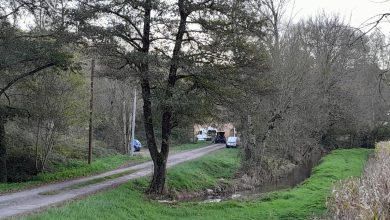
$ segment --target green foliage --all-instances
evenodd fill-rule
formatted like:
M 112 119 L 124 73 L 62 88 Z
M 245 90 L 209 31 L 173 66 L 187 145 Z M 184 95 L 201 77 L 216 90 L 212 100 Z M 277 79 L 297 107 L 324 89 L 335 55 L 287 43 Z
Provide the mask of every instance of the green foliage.
M 183 203 L 169 206 L 146 200 L 143 196 L 142 192 L 134 190 L 134 182 L 123 186 L 117 189 L 92 196 L 82 201 L 73 202 L 64 207 L 51 209 L 44 213 L 28 217 L 25 219 L 96 219 L 96 217 L 107 219 L 198 219 L 306 219 L 315 214 L 323 213 L 326 209 L 325 205 L 325 201 L 330 192 L 330 188 L 335 181 L 346 178 L 350 176 L 357 176 L 361 174 L 363 167 L 368 156 L 373 151 L 365 149 L 353 149 L 351 150 L 338 150 L 334 151 L 323 159 L 321 164 L 313 170 L 313 175 L 302 184 L 296 187 L 291 189 L 267 194 L 265 197 L 251 201 L 230 201 L 212 204 Z M 187 169 L 179 168 L 172 169 L 169 173 L 179 172 L 178 171 L 187 173 L 197 172 L 188 169 L 211 163 L 213 162 L 204 163 L 205 158 L 183 165 L 183 167 L 187 166 Z M 181 186 L 179 181 L 177 187 L 184 189 L 188 188 L 186 184 L 190 181 L 196 181 L 197 177 L 193 176 Z M 219 152 L 208 158 L 209 160 L 220 159 L 221 153 Z
M 0 76 L 5 80 L 0 83 L 1 87 L 3 87 L 3 83 L 9 82 L 17 76 L 33 70 L 46 64 L 53 63 L 57 67 L 64 68 L 70 65 L 72 55 L 64 50 L 62 42 L 50 35 L 43 37 L 36 37 L 33 35 L 44 35 L 45 33 L 24 32 L 17 29 L 8 22 L 2 20 L 0 23 L 0 29 L 2 30 L 0 34 L 0 52 L 4 55 L 0 57 Z
M 47 163 L 57 162 L 52 154 L 59 148 L 71 144 L 72 140 L 79 138 L 83 135 L 80 131 L 86 134 L 84 127 L 86 127 L 88 116 L 87 106 L 88 94 L 85 89 L 86 79 L 84 75 L 72 73 L 54 69 L 44 70 L 40 73 L 20 83 L 15 87 L 20 91 L 29 92 L 28 96 L 24 96 L 18 100 L 21 108 L 28 109 L 30 116 L 29 120 L 21 121 L 20 125 L 28 135 L 35 137 L 26 146 L 33 146 L 38 160 L 37 171 L 47 170 Z M 81 145 L 79 144 L 74 152 L 79 151 Z M 21 133 L 17 129 L 16 133 Z M 72 129 L 76 131 L 71 133 Z
M 389 140 L 390 138 L 390 125 L 387 125 L 380 127 L 377 132 L 376 136 L 377 140 Z
M 31 116 L 35 123 L 29 123 L 36 127 L 36 121 L 41 120 L 41 124 L 47 121 L 53 121 L 57 129 L 61 130 L 65 130 L 73 126 L 85 126 L 88 118 L 87 104 L 89 95 L 86 88 L 85 88 L 87 84 L 85 75 L 71 73 L 58 70 L 47 70 L 33 77 L 32 79 L 19 84 L 17 88 L 21 91 L 27 91 L 30 93 L 27 100 L 22 100 L 25 108 L 29 109 Z

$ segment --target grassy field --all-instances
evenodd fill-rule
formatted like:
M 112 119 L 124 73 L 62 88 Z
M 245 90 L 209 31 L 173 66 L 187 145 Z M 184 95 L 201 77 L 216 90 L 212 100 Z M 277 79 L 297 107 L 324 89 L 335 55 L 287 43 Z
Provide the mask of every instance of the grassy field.
M 314 169 L 312 176 L 302 184 L 292 189 L 269 193 L 263 198 L 250 201 L 230 201 L 210 204 L 192 203 L 182 203 L 175 205 L 167 205 L 146 199 L 136 185 L 145 185 L 145 180 L 133 181 L 116 189 L 91 196 L 83 200 L 73 202 L 59 208 L 54 208 L 40 214 L 26 217 L 28 219 L 131 219 L 157 219 L 162 220 L 167 219 L 306 219 L 313 215 L 320 215 L 326 211 L 325 202 L 333 182 L 352 176 L 360 176 L 366 160 L 371 151 L 366 149 L 352 149 L 350 150 L 338 150 L 334 151 L 323 159 L 321 164 Z M 234 149 L 226 149 L 216 153 L 173 169 L 169 171 L 169 182 L 176 190 L 192 190 L 207 187 L 214 184 L 217 179 L 221 177 L 229 178 L 238 166 Z
M 53 172 L 46 172 L 40 174 L 30 181 L 18 183 L 0 183 L 0 193 L 15 191 L 32 187 L 43 184 L 86 176 L 101 173 L 107 171 L 112 170 L 120 166 L 133 162 L 141 162 L 146 161 L 151 159 L 147 156 L 138 156 L 130 157 L 123 155 L 116 155 L 103 158 L 95 159 L 91 165 L 88 165 L 86 161 L 74 160 L 60 166 L 55 167 Z M 199 142 L 194 144 L 184 144 L 180 145 L 172 146 L 173 153 L 202 147 L 206 146 L 210 144 L 210 142 Z M 147 148 L 142 150 L 147 151 Z

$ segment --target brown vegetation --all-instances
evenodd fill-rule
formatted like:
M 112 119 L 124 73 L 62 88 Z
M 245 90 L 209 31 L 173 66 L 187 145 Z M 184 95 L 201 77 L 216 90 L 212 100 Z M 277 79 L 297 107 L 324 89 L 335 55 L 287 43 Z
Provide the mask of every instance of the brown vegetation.
M 367 162 L 363 176 L 360 178 L 353 178 L 341 182 L 334 187 L 331 198 L 326 202 L 331 213 L 329 219 L 377 219 L 390 219 L 390 153 L 389 142 L 382 142 L 377 145 L 377 150 L 374 156 Z

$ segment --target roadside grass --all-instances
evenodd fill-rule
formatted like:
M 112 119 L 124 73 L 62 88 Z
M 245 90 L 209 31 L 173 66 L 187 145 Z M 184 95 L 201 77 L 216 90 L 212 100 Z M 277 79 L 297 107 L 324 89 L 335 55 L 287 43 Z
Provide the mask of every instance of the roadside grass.
M 63 166 L 58 167 L 55 172 L 51 173 L 43 173 L 36 177 L 44 182 L 58 181 L 60 180 L 71 179 L 75 177 L 87 176 L 93 174 L 99 173 L 105 171 L 111 170 L 128 163 L 135 162 L 143 162 L 149 159 L 142 156 L 135 156 L 131 157 L 124 155 L 117 155 L 108 157 L 98 159 L 89 164 L 85 161 L 77 160 Z
M 169 169 L 167 175 L 167 184 L 171 192 L 175 191 L 180 192 L 187 191 L 191 192 L 210 188 L 218 185 L 219 183 L 223 182 L 227 183 L 229 179 L 232 179 L 235 172 L 239 169 L 240 163 L 238 156 L 238 149 L 225 149 L 185 163 Z M 138 191 L 145 191 L 149 184 L 150 177 L 143 177 L 145 178 L 136 179 L 130 182 Z
M 55 195 L 60 193 L 60 192 L 69 190 L 78 189 L 87 186 L 95 184 L 109 180 L 115 179 L 120 177 L 134 173 L 137 170 L 128 170 L 130 171 L 126 171 L 119 173 L 117 173 L 112 175 L 101 177 L 93 179 L 66 187 L 62 189 L 58 190 L 48 191 L 40 193 L 38 194 L 43 195 Z
M 39 174 L 31 180 L 29 181 L 17 183 L 0 183 L 0 194 L 3 193 L 17 191 L 49 183 L 67 180 L 76 178 L 83 177 L 105 172 L 111 170 L 115 169 L 126 164 L 133 162 L 142 162 L 150 160 L 150 156 L 135 155 L 137 156 L 132 157 L 117 154 L 117 155 L 101 158 L 93 160 L 92 164 L 90 166 L 85 160 L 72 160 L 64 164 L 54 167 L 54 171 L 50 172 L 46 172 Z M 173 153 L 202 147 L 212 144 L 209 142 L 204 142 L 201 142 L 172 146 Z
M 174 205 L 168 205 L 148 200 L 138 188 L 144 184 L 146 180 L 132 181 L 116 189 L 91 196 L 85 199 L 69 203 L 62 207 L 54 208 L 39 214 L 25 217 L 25 219 L 94 219 L 98 218 L 105 219 L 156 219 L 160 220 L 171 219 L 293 219 L 306 219 L 316 215 L 321 215 L 326 211 L 325 202 L 330 193 L 331 186 L 335 181 L 349 177 L 361 175 L 365 163 L 372 150 L 362 149 L 352 149 L 348 150 L 336 150 L 323 158 L 321 164 L 314 169 L 311 177 L 297 187 L 291 189 L 269 193 L 258 199 L 247 201 L 229 201 L 218 203 L 181 203 Z M 193 161 L 170 170 L 168 180 L 177 189 L 198 189 L 214 182 L 203 177 L 193 169 L 210 170 L 215 170 L 204 164 L 214 164 L 214 162 L 207 162 L 203 163 Z M 237 165 L 229 164 L 226 173 L 212 173 L 210 178 L 215 179 L 221 176 L 228 177 L 232 175 L 228 170 L 234 171 Z M 223 150 L 196 161 L 221 159 L 227 151 Z M 180 172 L 179 179 L 186 176 L 185 180 L 172 180 L 176 172 Z M 203 180 L 209 183 L 203 185 Z M 221 171 L 218 167 L 217 171 Z
M 60 181 L 82 177 L 104 172 L 114 169 L 122 165 L 132 162 L 141 162 L 149 159 L 141 156 L 130 157 L 123 155 L 116 155 L 94 160 L 90 166 L 86 161 L 76 160 L 71 161 L 67 163 L 56 167 L 54 172 L 48 172 L 40 173 L 30 181 L 23 182 L 17 183 L 0 183 L 0 193 L 20 190 L 43 184 Z
M 226 149 L 224 150 L 210 154 L 202 158 L 197 159 L 184 164 L 173 168 L 168 174 L 168 181 L 167 181 L 169 189 L 173 191 L 195 191 L 204 189 L 218 185 L 222 180 L 227 181 L 233 178 L 233 176 L 240 166 L 240 162 L 237 149 Z

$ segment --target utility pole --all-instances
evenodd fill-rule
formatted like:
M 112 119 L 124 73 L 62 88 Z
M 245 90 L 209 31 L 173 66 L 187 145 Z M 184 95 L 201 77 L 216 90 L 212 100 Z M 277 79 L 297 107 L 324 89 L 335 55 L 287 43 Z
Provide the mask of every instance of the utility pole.
M 128 118 L 129 118 L 127 126 L 128 127 L 127 136 L 127 141 L 128 145 L 126 147 L 126 154 L 131 154 L 131 150 L 132 136 L 131 131 L 132 133 L 132 120 L 133 114 L 132 116 L 133 112 L 131 111 L 129 111 Z M 128 102 L 131 103 L 131 101 Z
M 94 75 L 95 61 L 96 60 L 92 59 L 91 64 L 91 72 L 90 97 L 90 106 L 89 123 L 89 138 L 88 155 L 88 164 L 91 164 L 92 158 L 92 135 L 93 129 L 92 125 L 93 111 L 93 81 Z
M 133 107 L 132 122 L 132 126 L 131 143 L 131 150 L 130 148 L 131 156 L 132 156 L 134 152 L 134 143 L 135 129 L 136 107 L 137 93 L 135 88 L 134 90 L 134 94 Z
M 127 141 L 128 141 L 127 135 L 127 131 L 126 126 L 127 128 L 126 111 L 126 102 L 125 97 L 126 99 L 126 94 L 127 93 L 123 92 L 123 104 L 122 108 L 123 114 L 122 112 L 123 128 L 124 140 L 124 144 L 125 154 L 128 154 L 129 153 L 128 149 L 128 145 Z

